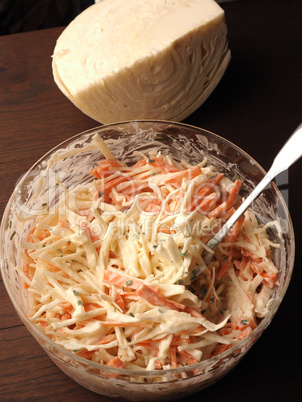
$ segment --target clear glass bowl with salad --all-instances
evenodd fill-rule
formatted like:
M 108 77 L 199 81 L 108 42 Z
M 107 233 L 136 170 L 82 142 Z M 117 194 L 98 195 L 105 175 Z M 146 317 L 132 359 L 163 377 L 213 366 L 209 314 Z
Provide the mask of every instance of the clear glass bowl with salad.
M 284 200 L 274 184 L 261 195 L 233 228 L 218 248 L 210 264 L 206 265 L 201 257 L 207 242 L 266 173 L 249 155 L 225 139 L 203 129 L 180 123 L 147 120 L 110 124 L 81 133 L 60 144 L 43 157 L 28 171 L 17 185 L 6 207 L 1 226 L 1 272 L 6 289 L 19 316 L 30 332 L 59 368 L 78 383 L 95 392 L 109 397 L 133 400 L 155 400 L 178 399 L 207 387 L 229 372 L 238 363 L 269 325 L 281 302 L 289 284 L 294 262 L 294 236 L 290 217 Z

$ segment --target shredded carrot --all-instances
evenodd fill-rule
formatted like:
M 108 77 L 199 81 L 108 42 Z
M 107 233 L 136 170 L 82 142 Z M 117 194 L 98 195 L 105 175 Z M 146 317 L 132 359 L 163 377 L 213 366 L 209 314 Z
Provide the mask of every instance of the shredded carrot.
M 134 170 L 136 168 L 137 168 L 145 166 L 147 164 L 147 160 L 146 158 L 142 158 L 142 159 L 138 161 L 138 162 L 133 165 Z
M 32 279 L 29 273 L 29 264 L 24 262 L 23 262 L 22 266 L 22 270 L 26 276 L 31 282 L 32 280 Z M 29 286 L 24 280 L 23 285 L 25 289 L 29 288 Z
M 242 185 L 242 181 L 236 180 L 232 188 L 226 201 L 223 202 L 212 211 L 209 215 L 209 217 L 219 217 L 226 213 L 233 205 L 235 202 Z
M 225 238 L 225 241 L 228 242 L 235 242 L 235 241 L 239 234 L 241 228 L 243 224 L 245 219 L 245 215 L 242 215 L 238 220 L 233 226 Z
M 58 223 L 58 225 L 62 227 L 62 228 L 69 229 L 70 227 L 70 223 L 68 221 L 64 221 L 60 220 Z
M 118 306 L 123 310 L 125 309 L 125 302 L 123 297 L 119 294 L 118 294 L 115 301 Z
M 276 273 L 266 272 L 262 272 L 261 275 L 264 279 L 264 281 L 269 288 L 273 288 L 275 285 L 277 281 L 277 275 Z
M 98 189 L 98 195 L 101 196 L 105 196 L 105 197 L 109 195 L 110 191 L 118 185 L 129 180 L 129 178 L 125 175 L 121 175 L 117 177 L 116 177 L 101 185 Z
M 243 256 L 248 257 L 253 260 L 253 261 L 257 263 L 261 263 L 262 262 L 262 258 L 260 257 L 258 257 L 254 254 L 248 250 L 243 248 L 241 248 L 241 252 Z
M 100 306 L 98 304 L 94 303 L 85 303 L 84 305 L 84 309 L 86 312 L 95 310 L 96 309 L 100 308 Z
M 214 209 L 219 198 L 219 197 L 215 192 L 208 195 L 200 202 L 199 203 L 197 199 L 189 209 L 189 211 L 195 210 L 200 213 L 202 214 L 206 214 Z
M 200 189 L 198 189 L 198 196 L 201 197 L 205 197 L 215 190 L 215 187 L 223 177 L 225 175 L 222 173 L 216 173 L 215 175 L 211 177 L 208 181 L 202 184 Z
M 102 172 L 104 175 L 104 172 L 108 171 L 114 167 L 121 167 L 123 166 L 120 161 L 116 160 L 105 160 L 100 162 L 99 162 L 96 167 L 91 168 L 90 173 L 97 178 L 100 179 L 102 178 Z
M 182 182 L 183 178 L 184 179 L 190 180 L 199 175 L 203 172 L 202 171 L 199 166 L 195 166 L 186 170 L 175 173 L 173 176 L 167 179 L 166 179 L 165 183 L 168 184 L 174 184 L 172 185 L 180 186 Z
M 189 314 L 193 317 L 198 318 L 204 318 L 206 317 L 197 310 L 197 309 L 190 307 L 186 307 L 184 311 Z
M 186 364 L 191 365 L 198 363 L 198 362 L 195 358 L 194 359 L 192 355 L 184 350 L 180 351 L 177 352 L 183 357 L 186 362 Z
M 125 367 L 125 363 L 121 361 L 118 357 L 114 357 L 114 358 L 106 363 L 106 366 L 118 368 L 123 368 Z
M 133 289 L 136 290 L 141 286 L 142 286 L 143 282 L 137 279 L 128 277 L 129 276 L 120 275 L 116 273 L 109 270 L 104 271 L 104 282 L 109 283 L 116 286 Z
M 101 344 L 105 344 L 113 342 L 116 338 L 116 335 L 114 334 L 110 334 L 108 335 L 107 335 L 101 338 L 97 343 L 101 345 Z
M 160 157 L 156 157 L 153 159 L 149 159 L 148 162 L 150 165 L 161 171 L 165 173 L 168 173 L 179 172 L 179 169 L 167 163 Z
M 213 356 L 215 356 L 229 349 L 232 345 L 222 344 L 218 346 L 213 354 Z
M 155 292 L 148 286 L 144 284 L 138 289 L 137 293 L 138 295 L 153 305 L 162 306 L 168 307 L 174 310 L 179 310 L 177 311 L 185 310 L 186 306 L 183 304 L 173 301 L 169 300 L 163 296 Z
M 178 364 L 177 363 L 176 348 L 175 346 L 171 346 L 169 349 L 171 362 L 171 368 L 176 368 Z
M 229 194 L 229 196 L 227 200 L 226 207 L 227 210 L 232 207 L 235 202 L 240 190 L 242 186 L 242 181 L 238 180 L 236 180 Z
M 209 218 L 215 218 L 220 216 L 226 212 L 226 202 L 222 202 L 224 203 L 219 204 L 215 209 L 211 211 L 208 215 Z
M 86 359 L 91 360 L 92 357 L 94 353 L 94 351 L 89 351 L 85 349 L 86 350 L 83 350 L 76 354 L 79 356 Z
M 221 268 L 221 269 L 218 274 L 217 279 L 219 280 L 225 275 L 231 264 L 231 263 L 233 256 L 233 249 L 231 248 L 229 255 L 227 260 Z

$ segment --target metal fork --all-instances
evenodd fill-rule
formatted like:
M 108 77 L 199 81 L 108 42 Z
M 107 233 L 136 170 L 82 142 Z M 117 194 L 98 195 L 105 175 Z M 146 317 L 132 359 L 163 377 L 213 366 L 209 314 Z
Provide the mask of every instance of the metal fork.
M 295 162 L 302 156 L 302 122 L 283 146 L 275 158 L 272 165 L 267 173 L 255 188 L 240 206 L 222 227 L 215 236 L 208 241 L 207 246 L 213 251 L 211 252 L 205 250 L 203 254 L 203 259 L 207 266 L 214 256 L 214 251 L 232 227 L 240 217 L 248 208 L 251 204 L 274 178 L 279 174 L 290 167 Z

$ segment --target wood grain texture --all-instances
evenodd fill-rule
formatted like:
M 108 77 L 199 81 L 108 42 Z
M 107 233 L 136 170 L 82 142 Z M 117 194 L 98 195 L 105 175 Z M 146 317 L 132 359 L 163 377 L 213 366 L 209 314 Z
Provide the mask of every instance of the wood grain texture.
M 98 125 L 98 123 L 84 115 L 67 100 L 58 89 L 52 77 L 51 64 L 51 56 L 57 39 L 63 28 L 54 28 L 56 29 L 45 30 L 0 37 L 0 72 L 1 76 L 0 97 L 0 139 L 1 143 L 0 152 L 0 183 L 1 187 L 0 202 L 0 212 L 2 216 L 4 207 L 16 182 L 40 157 L 57 144 L 75 134 Z
M 268 170 L 275 154 L 301 120 L 301 30 L 300 23 L 302 12 L 300 0 L 261 0 L 245 1 L 222 3 L 226 13 L 232 59 L 229 68 L 219 85 L 204 105 L 184 121 L 215 132 L 240 146 Z M 48 150 L 69 137 L 99 124 L 83 114 L 60 93 L 53 80 L 51 69 L 51 55 L 57 38 L 61 32 L 62 27 L 46 30 L 0 37 L 0 218 L 17 180 Z M 300 400 L 302 367 L 301 362 L 301 349 L 298 343 L 301 333 L 298 329 L 302 307 L 300 286 L 302 278 L 302 207 L 301 160 L 289 170 L 288 187 L 289 206 L 295 230 L 297 250 L 293 277 L 284 300 L 271 325 L 240 364 L 220 382 L 190 398 L 191 401 L 269 401 Z M 73 382 L 56 367 L 28 332 L 16 314 L 0 278 L 0 400 L 105 401 L 109 399 L 96 395 Z

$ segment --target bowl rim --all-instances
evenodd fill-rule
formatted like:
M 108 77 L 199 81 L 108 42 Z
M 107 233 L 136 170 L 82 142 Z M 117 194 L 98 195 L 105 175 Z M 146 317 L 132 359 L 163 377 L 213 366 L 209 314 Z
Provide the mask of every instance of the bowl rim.
M 290 282 L 293 270 L 295 257 L 295 239 L 293 226 L 290 214 L 286 203 L 278 187 L 272 182 L 271 184 L 277 195 L 286 216 L 288 223 L 288 229 L 291 242 L 291 250 L 288 270 L 283 287 L 277 298 L 275 297 L 270 309 L 270 313 L 265 316 L 257 326 L 249 335 L 233 345 L 225 351 L 195 364 L 191 365 L 168 369 L 148 370 L 144 369 L 140 370 L 135 370 L 111 367 L 85 359 L 57 344 L 48 337 L 33 324 L 19 306 L 15 299 L 6 280 L 6 275 L 3 275 L 5 269 L 1 250 L 3 242 L 1 240 L 0 253 L 0 271 L 4 285 L 11 301 L 16 311 L 26 328 L 30 327 L 33 332 L 29 331 L 40 344 L 37 338 L 42 338 L 43 342 L 50 345 L 46 347 L 47 351 L 56 356 L 56 358 L 62 358 L 54 353 L 52 349 L 57 350 L 78 363 L 96 369 L 100 370 L 100 374 L 90 373 L 99 377 L 103 371 L 121 375 L 147 377 L 159 377 L 169 374 L 174 374 L 201 369 L 211 363 L 216 363 L 229 356 L 235 357 L 242 352 L 235 353 L 245 345 L 249 348 L 260 336 L 270 323 L 277 312 L 287 290 Z M 235 150 L 251 161 L 263 175 L 267 174 L 265 170 L 256 160 L 234 143 L 219 135 L 206 129 L 185 123 L 166 120 L 141 119 L 139 120 L 127 120 L 100 125 L 94 127 L 81 132 L 66 139 L 55 146 L 43 155 L 29 168 L 15 187 L 7 203 L 1 220 L 0 231 L 0 240 L 5 229 L 4 224 L 10 213 L 10 206 L 19 188 L 23 183 L 28 175 L 40 164 L 63 146 L 71 143 L 78 138 L 115 126 L 120 126 L 138 123 L 169 124 L 176 126 L 194 130 L 198 133 L 205 134 L 213 139 L 217 139 Z M 163 381 L 153 381 L 152 384 L 161 383 Z M 69 360 L 64 360 L 65 363 L 72 364 Z M 214 369 L 213 365 L 210 370 Z

